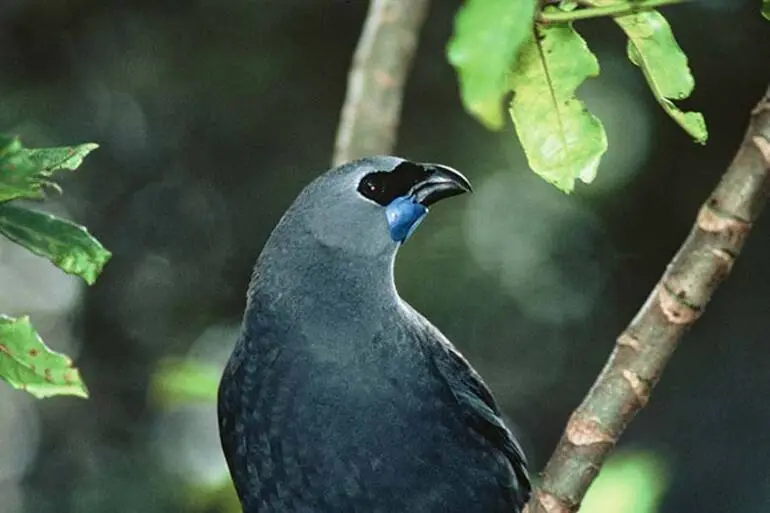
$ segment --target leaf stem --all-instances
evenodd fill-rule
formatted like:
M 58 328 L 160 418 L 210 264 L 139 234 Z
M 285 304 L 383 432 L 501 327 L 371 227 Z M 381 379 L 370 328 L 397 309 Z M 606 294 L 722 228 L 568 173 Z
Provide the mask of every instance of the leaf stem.
M 538 28 L 534 29 L 534 40 L 537 48 L 539 59 L 542 65 L 554 111 L 555 111 L 557 121 L 559 128 L 559 134 L 567 160 L 569 160 L 569 146 L 567 142 L 565 129 L 560 110 L 560 104 L 557 99 L 550 71 L 546 57 L 546 53 L 543 51 L 542 38 Z
M 627 15 L 649 10 L 662 6 L 682 3 L 688 0 L 639 0 L 635 1 L 621 2 L 616 4 L 610 5 L 597 6 L 569 11 L 552 10 L 547 12 L 540 12 L 538 16 L 538 22 L 546 24 L 558 24 L 567 23 L 580 20 L 602 17 L 614 17 Z

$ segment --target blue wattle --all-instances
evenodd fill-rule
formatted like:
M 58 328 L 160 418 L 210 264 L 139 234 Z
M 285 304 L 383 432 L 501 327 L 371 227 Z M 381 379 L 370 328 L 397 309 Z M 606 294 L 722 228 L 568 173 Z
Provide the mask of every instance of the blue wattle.
M 391 238 L 397 242 L 403 242 L 408 238 L 427 213 L 428 209 L 413 198 L 408 196 L 395 198 L 386 208 L 386 217 Z

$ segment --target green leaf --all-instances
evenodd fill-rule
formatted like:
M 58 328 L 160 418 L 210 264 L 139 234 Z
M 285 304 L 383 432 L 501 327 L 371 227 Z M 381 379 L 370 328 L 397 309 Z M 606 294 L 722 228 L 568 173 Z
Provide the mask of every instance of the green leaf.
M 161 404 L 175 406 L 184 404 L 207 403 L 216 401 L 217 391 L 222 369 L 207 363 L 195 360 L 170 358 L 161 360 L 152 377 L 150 389 L 151 395 L 155 401 Z
M 525 41 L 532 38 L 533 19 L 537 0 L 468 0 L 463 5 L 455 18 L 454 32 L 447 48 L 447 60 L 455 67 L 459 77 L 461 97 L 465 108 L 488 128 L 498 130 L 503 128 L 502 99 L 510 89 L 506 78 L 514 63 L 518 50 Z
M 0 203 L 19 198 L 37 199 L 42 197 L 41 182 L 38 176 L 39 169 L 24 151 L 19 139 L 0 136 Z
M 559 24 L 538 29 L 538 38 L 529 42 L 522 48 L 517 66 L 511 79 L 514 91 L 510 109 L 515 128 L 533 171 L 563 191 L 568 192 L 573 191 L 575 180 L 579 179 L 585 183 L 590 183 L 595 177 L 600 160 L 607 148 L 606 134 L 600 121 L 585 109 L 584 104 L 575 97 L 575 91 L 585 79 L 598 75 L 599 71 L 598 61 L 579 34 L 568 24 Z
M 770 0 L 763 0 L 761 12 L 762 16 L 768 20 L 770 20 Z
M 62 170 L 76 170 L 82 163 L 84 158 L 91 152 L 99 147 L 97 143 L 86 143 L 71 147 L 62 147 L 31 149 L 24 150 L 30 159 L 39 169 L 41 174 L 45 176 L 51 176 L 55 171 Z
M 664 16 L 655 10 L 651 10 L 635 14 L 613 18 L 615 22 L 619 25 L 629 38 L 627 49 L 628 59 L 641 69 L 655 98 L 667 114 L 676 122 L 698 143 L 705 144 L 708 134 L 704 116 L 698 112 L 683 112 L 671 101 L 685 99 L 693 92 L 695 82 L 688 64 L 687 57 L 678 44 L 668 23 Z M 591 4 L 602 5 L 611 5 L 618 2 L 614 0 L 592 0 Z
M 610 457 L 594 483 L 590 487 L 581 505 L 580 513 L 657 513 L 661 500 L 670 482 L 669 472 L 663 460 L 653 454 L 645 452 L 632 452 L 626 454 L 618 453 Z
M 111 255 L 84 227 L 48 214 L 4 203 L 0 205 L 0 233 L 33 252 L 50 260 L 58 267 L 67 273 L 79 276 L 89 284 L 93 284 Z
M 23 198 L 30 199 L 38 199 L 43 197 L 42 186 L 47 185 L 55 185 L 47 180 L 53 173 L 59 170 L 74 170 L 80 166 L 85 156 L 99 146 L 93 143 L 88 143 L 70 147 L 31 149 L 24 148 L 18 138 L 0 136 L 0 203 L 11 200 Z
M 45 345 L 30 323 L 27 316 L 16 319 L 0 314 L 0 377 L 15 388 L 25 390 L 40 399 L 57 395 L 71 395 L 87 398 L 88 393 L 78 371 L 67 356 L 53 351 Z

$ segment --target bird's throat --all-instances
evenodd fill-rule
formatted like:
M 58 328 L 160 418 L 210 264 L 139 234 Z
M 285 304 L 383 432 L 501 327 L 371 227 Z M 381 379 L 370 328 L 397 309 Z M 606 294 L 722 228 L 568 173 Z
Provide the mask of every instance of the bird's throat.
M 395 253 L 370 257 L 349 256 L 343 259 L 319 247 L 317 251 L 275 261 L 259 258 L 249 289 L 249 303 L 254 303 L 254 298 L 258 298 L 260 307 L 283 310 L 292 315 L 306 315 L 350 318 L 355 317 L 359 318 L 378 314 L 382 308 L 395 307 L 399 301 L 394 282 L 394 263 Z

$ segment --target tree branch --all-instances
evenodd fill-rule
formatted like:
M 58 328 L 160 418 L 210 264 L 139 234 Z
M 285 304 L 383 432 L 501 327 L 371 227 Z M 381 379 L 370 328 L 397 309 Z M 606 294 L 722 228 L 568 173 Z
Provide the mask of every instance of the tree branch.
M 549 12 L 541 12 L 538 16 L 538 21 L 542 23 L 549 24 L 566 23 L 574 21 L 600 17 L 614 17 L 628 15 L 650 10 L 658 7 L 685 2 L 686 0 L 637 0 L 630 2 L 584 8 L 580 8 L 572 11 L 567 11 L 553 10 Z
M 355 52 L 348 81 L 347 95 L 342 110 L 333 159 L 334 166 L 364 156 L 390 153 L 395 143 L 401 108 L 404 85 L 416 50 L 419 32 L 428 11 L 429 0 L 371 0 L 369 9 L 362 33 Z
M 754 223 L 764 206 L 770 189 L 770 88 L 766 95 L 752 112 L 748 129 L 736 156 L 713 193 L 700 209 L 694 227 L 643 306 L 620 337 L 606 365 L 582 403 L 571 415 L 561 439 L 542 475 L 542 479 L 525 511 L 529 513 L 574 513 L 604 461 L 635 414 L 648 402 L 651 392 L 682 335 L 698 319 L 718 285 L 727 277 Z

